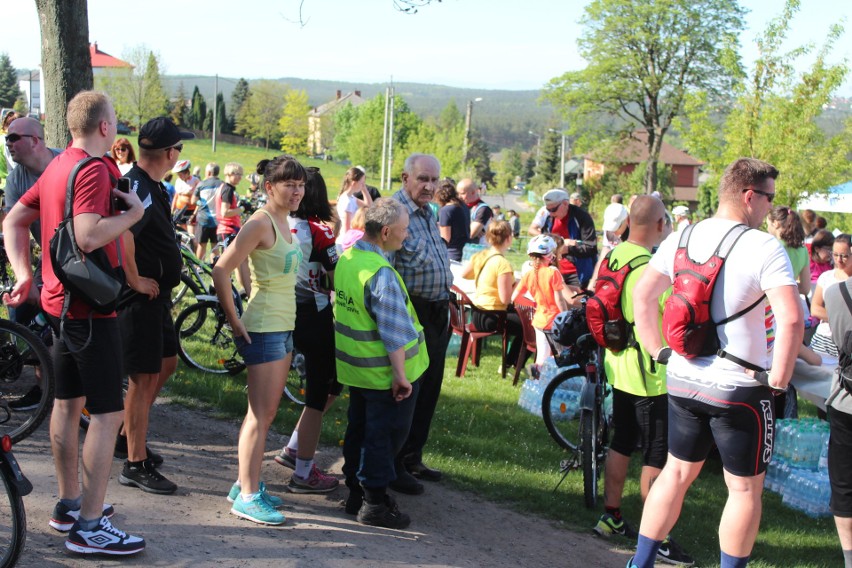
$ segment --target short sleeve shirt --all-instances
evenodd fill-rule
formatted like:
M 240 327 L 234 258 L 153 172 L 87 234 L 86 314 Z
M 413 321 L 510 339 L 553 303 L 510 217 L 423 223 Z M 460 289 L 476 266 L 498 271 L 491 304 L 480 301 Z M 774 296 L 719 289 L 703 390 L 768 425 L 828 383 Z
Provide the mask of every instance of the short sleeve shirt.
M 77 162 L 89 156 L 85 151 L 71 146 L 51 162 L 36 183 L 21 197 L 20 202 L 25 206 L 40 212 L 42 242 L 48 243 L 59 224 L 64 218 L 67 179 Z M 104 217 L 113 216 L 111 191 L 120 173 L 111 158 L 103 157 L 89 163 L 78 173 L 75 183 L 73 214 L 92 213 Z M 44 286 L 41 293 L 42 308 L 48 313 L 56 317 L 60 317 L 64 300 L 64 288 L 54 273 L 49 254 L 43 254 L 42 259 Z M 69 319 L 86 319 L 93 310 L 82 301 L 72 299 L 68 314 Z M 114 240 L 103 247 L 112 265 L 118 266 L 116 244 Z M 104 316 L 94 312 L 94 317 L 115 317 L 115 313 Z
M 500 301 L 497 281 L 499 276 L 508 273 L 512 274 L 514 270 L 508 260 L 502 255 L 489 248 L 476 254 L 471 259 L 472 273 L 470 277 L 475 280 L 476 291 L 474 301 L 478 307 L 488 310 L 505 310 L 508 306 Z

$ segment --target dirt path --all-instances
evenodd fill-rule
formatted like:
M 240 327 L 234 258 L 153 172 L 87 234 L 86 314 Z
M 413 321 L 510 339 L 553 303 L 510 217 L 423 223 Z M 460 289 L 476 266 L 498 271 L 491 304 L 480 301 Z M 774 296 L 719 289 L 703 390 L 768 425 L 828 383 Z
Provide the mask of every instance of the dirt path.
M 230 507 L 223 497 L 236 477 L 235 446 L 239 423 L 210 418 L 202 412 L 168 404 L 157 404 L 153 411 L 151 444 L 166 457 L 161 472 L 180 486 L 173 496 L 152 495 L 118 484 L 119 460 L 114 460 L 107 498 L 116 507 L 115 525 L 145 537 L 148 543 L 145 553 L 126 559 L 95 557 L 86 560 L 65 550 L 63 537 L 46 525 L 56 500 L 56 482 L 45 425 L 29 439 L 15 447 L 16 457 L 36 489 L 25 500 L 28 522 L 28 539 L 19 566 L 27 567 L 136 565 L 141 566 L 204 566 L 365 567 L 369 566 L 476 567 L 622 567 L 626 562 L 627 554 L 590 535 L 571 533 L 550 522 L 515 512 L 449 488 L 444 484 L 429 484 L 424 496 L 398 496 L 401 509 L 412 516 L 412 525 L 405 532 L 361 526 L 338 505 L 347 491 L 343 488 L 325 496 L 291 495 L 283 489 L 290 473 L 271 459 L 285 440 L 277 435 L 270 436 L 263 475 L 271 491 L 286 499 L 287 524 L 280 528 L 266 528 L 239 520 L 228 513 Z M 337 449 L 327 449 L 318 455 L 319 464 L 339 474 L 342 463 Z

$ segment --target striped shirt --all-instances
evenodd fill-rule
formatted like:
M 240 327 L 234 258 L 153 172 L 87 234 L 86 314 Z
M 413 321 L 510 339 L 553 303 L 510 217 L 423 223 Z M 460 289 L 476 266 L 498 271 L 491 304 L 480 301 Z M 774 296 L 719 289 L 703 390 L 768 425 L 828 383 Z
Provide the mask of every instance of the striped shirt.
M 381 267 L 370 280 L 364 291 L 364 302 L 366 310 L 376 322 L 379 335 L 388 353 L 392 353 L 418 337 L 405 302 L 406 291 L 400 288 L 399 281 L 393 271 L 387 267 Z M 363 251 L 374 252 L 381 255 L 385 254 L 381 248 L 363 240 L 358 240 L 353 247 Z M 381 309 L 374 309 L 374 306 L 381 306 Z
M 401 189 L 392 196 L 405 207 L 410 217 L 407 237 L 402 248 L 393 255 L 390 260 L 405 282 L 412 299 L 429 301 L 448 300 L 450 288 L 453 280 L 446 242 L 442 239 L 435 219 L 428 206 L 418 207 L 405 190 Z

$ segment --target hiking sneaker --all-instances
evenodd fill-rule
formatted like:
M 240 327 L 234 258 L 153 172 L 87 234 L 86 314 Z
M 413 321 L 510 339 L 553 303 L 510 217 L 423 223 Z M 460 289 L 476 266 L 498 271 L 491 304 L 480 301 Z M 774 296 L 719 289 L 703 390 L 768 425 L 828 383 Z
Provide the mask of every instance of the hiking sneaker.
M 378 504 L 370 504 L 364 501 L 357 515 L 357 521 L 362 524 L 394 529 L 403 529 L 409 526 L 410 522 L 410 517 L 406 514 L 400 511 L 394 499 L 389 495 L 385 495 L 384 503 Z
M 267 492 L 265 483 L 261 481 L 259 484 L 259 491 L 268 504 L 274 508 L 282 507 L 284 503 L 282 499 Z M 241 491 L 241 487 L 239 483 L 235 482 L 226 498 L 228 502 L 233 503 L 240 495 Z
M 146 492 L 165 495 L 174 493 L 177 489 L 177 485 L 170 481 L 157 471 L 151 460 L 146 459 L 140 465 L 132 466 L 126 460 L 118 481 L 123 485 L 128 486 L 134 486 L 139 488 Z
M 682 548 L 668 536 L 659 547 L 656 560 L 669 564 L 681 566 L 692 566 L 694 563 L 694 559 L 684 552 Z
M 339 485 L 339 481 L 334 477 L 321 472 L 314 463 L 307 479 L 303 479 L 293 473 L 286 488 L 293 493 L 301 493 L 305 494 L 312 493 L 325 493 L 333 491 Z
M 141 552 L 145 547 L 145 542 L 143 538 L 131 535 L 113 526 L 108 518 L 104 516 L 100 520 L 98 525 L 94 530 L 86 531 L 81 528 L 77 520 L 70 530 L 66 543 L 66 548 L 77 553 L 86 554 L 129 555 Z
M 80 509 L 72 510 L 60 501 L 58 501 L 54 509 L 49 522 L 49 526 L 58 531 L 63 532 L 68 532 L 79 518 L 80 513 Z M 111 518 L 114 515 L 115 511 L 112 505 L 104 503 L 102 515 L 107 518 Z
M 274 457 L 274 460 L 279 464 L 290 469 L 295 470 L 296 468 L 296 456 L 290 453 L 288 448 L 284 447 L 279 454 Z
M 235 499 L 230 512 L 239 517 L 259 524 L 270 525 L 282 525 L 286 520 L 284 514 L 271 507 L 263 497 L 263 493 L 259 492 L 247 503 L 242 496 Z
M 39 385 L 34 385 L 27 393 L 17 400 L 13 400 L 8 403 L 9 408 L 14 411 L 22 411 L 36 409 L 39 405 L 42 398 L 42 390 Z
M 114 458 L 128 460 L 128 448 L 126 436 L 119 434 L 117 437 L 114 452 Z M 163 464 L 163 456 L 152 451 L 150 447 L 146 445 L 146 451 L 147 459 L 151 461 L 156 468 Z
M 624 519 L 618 520 L 611 514 L 605 513 L 600 518 L 593 530 L 598 536 L 607 538 L 613 535 L 618 535 L 626 537 L 630 539 L 637 539 L 638 533 Z

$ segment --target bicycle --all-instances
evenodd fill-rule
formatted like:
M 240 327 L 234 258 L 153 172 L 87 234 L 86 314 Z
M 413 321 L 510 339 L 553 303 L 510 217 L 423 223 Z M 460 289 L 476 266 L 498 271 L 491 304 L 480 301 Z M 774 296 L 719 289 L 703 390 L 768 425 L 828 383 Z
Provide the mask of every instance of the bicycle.
M 571 471 L 582 470 L 585 504 L 587 508 L 596 508 L 599 491 L 599 482 L 602 477 L 609 443 L 609 420 L 604 409 L 604 401 L 610 389 L 607 382 L 603 367 L 602 349 L 589 333 L 584 333 L 555 357 L 559 370 L 545 389 L 542 396 L 542 415 L 548 432 L 559 445 L 571 454 L 559 464 L 563 474 L 560 484 Z M 577 324 L 580 319 L 585 325 L 585 302 L 582 307 L 572 309 L 575 329 L 583 329 Z
M 197 302 L 182 310 L 175 320 L 175 327 L 178 340 L 178 355 L 189 367 L 208 373 L 237 375 L 245 369 L 245 364 L 237 350 L 231 328 L 216 296 L 200 295 Z M 301 405 L 305 404 L 306 384 L 306 376 L 304 356 L 300 353 L 294 351 L 287 382 L 283 393 L 292 401 Z M 234 289 L 237 313 L 242 313 L 242 301 Z
M 32 492 L 33 487 L 29 480 L 25 477 L 12 451 L 12 441 L 9 435 L 4 435 L 0 440 L 0 476 L 5 492 L 5 498 L 0 498 L 0 524 L 0 568 L 7 568 L 15 565 L 24 547 L 26 540 L 26 514 L 22 497 Z M 8 516 L 10 520 L 9 526 L 5 527 L 5 520 Z

